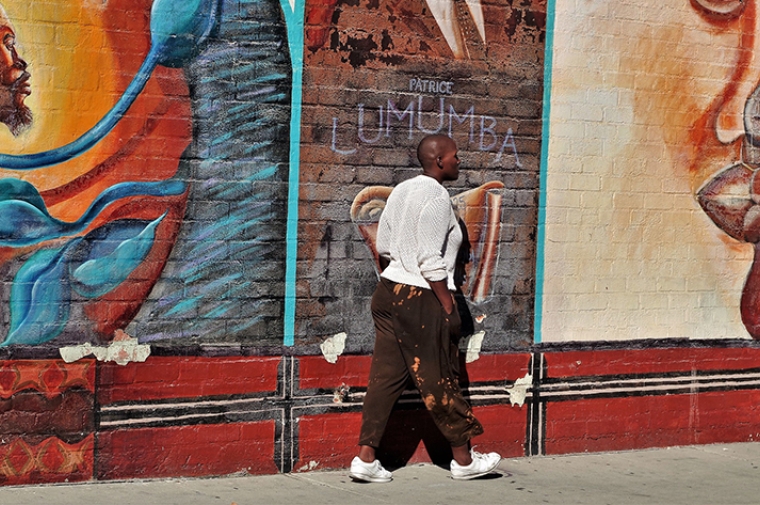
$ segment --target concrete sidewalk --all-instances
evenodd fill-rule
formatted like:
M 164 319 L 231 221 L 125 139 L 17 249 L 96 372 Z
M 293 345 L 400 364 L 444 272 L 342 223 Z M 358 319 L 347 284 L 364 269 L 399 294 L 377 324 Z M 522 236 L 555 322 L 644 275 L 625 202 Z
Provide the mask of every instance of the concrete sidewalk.
M 338 471 L 206 479 L 177 479 L 0 488 L 0 505 L 85 505 L 105 504 L 128 505 L 191 505 L 310 504 L 488 504 L 681 505 L 756 505 L 760 503 L 760 443 L 740 443 L 611 453 L 508 459 L 502 460 L 498 473 L 474 481 L 453 481 L 446 470 L 429 464 L 413 465 L 396 470 L 391 484 L 362 484 L 352 482 L 346 471 Z

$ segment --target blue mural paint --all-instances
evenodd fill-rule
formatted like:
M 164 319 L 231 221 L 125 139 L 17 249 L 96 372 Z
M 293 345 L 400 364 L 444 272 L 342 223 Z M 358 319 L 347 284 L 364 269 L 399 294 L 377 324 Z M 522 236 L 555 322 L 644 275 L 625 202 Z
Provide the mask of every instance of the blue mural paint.
M 288 196 L 286 240 L 286 260 L 284 326 L 283 345 L 288 346 L 294 346 L 296 297 L 296 272 L 298 217 L 299 174 L 300 164 L 300 135 L 302 104 L 302 93 L 304 26 L 305 0 L 296 0 L 292 10 L 288 0 L 280 0 L 286 20 L 293 75 L 292 79 L 290 137 L 290 164 Z
M 545 238 L 547 190 L 546 186 L 548 167 L 548 155 L 551 103 L 551 94 L 553 59 L 553 44 L 556 0 L 547 0 L 547 18 L 545 52 L 544 71 L 543 106 L 542 117 L 542 137 L 539 184 L 539 196 L 536 253 L 536 278 L 534 312 L 534 343 L 542 343 L 542 332 L 543 300 L 545 272 Z
M 219 8 L 219 0 L 154 0 L 151 11 L 150 29 L 151 33 L 151 52 L 158 53 L 158 63 L 163 66 L 178 68 L 182 67 L 199 53 L 201 45 L 205 42 L 214 28 L 217 21 Z
M 217 27 L 200 54 L 185 67 L 192 102 L 194 140 L 180 161 L 176 178 L 190 181 L 186 215 L 168 260 L 170 268 L 157 279 L 152 291 L 126 329 L 128 333 L 139 336 L 141 343 L 193 339 L 205 342 L 232 342 L 250 345 L 281 346 L 283 341 L 286 248 L 283 243 L 287 230 L 287 189 L 290 149 L 291 88 L 293 84 L 288 35 L 281 0 L 222 0 Z
M 110 292 L 124 282 L 144 261 L 155 242 L 155 229 L 164 218 L 165 214 L 153 221 L 131 220 L 114 221 L 92 231 L 85 236 L 71 240 L 62 247 L 37 251 L 24 263 L 15 276 L 11 291 L 10 308 L 11 323 L 7 337 L 0 345 L 2 347 L 14 344 L 36 345 L 50 341 L 60 335 L 68 323 L 72 293 L 76 293 L 87 299 L 94 299 Z
M 24 264 L 15 277 L 11 291 L 10 310 L 11 321 L 8 335 L 0 347 L 16 344 L 34 345 L 51 340 L 62 332 L 68 320 L 70 308 L 67 297 L 69 290 L 68 280 L 64 258 L 65 248 L 38 251 Z
M 72 291 L 87 299 L 93 299 L 108 293 L 124 282 L 135 269 L 143 263 L 155 242 L 155 228 L 164 219 L 165 215 L 153 221 L 127 220 L 114 221 L 92 231 L 84 237 L 71 240 L 61 248 L 37 251 L 24 263 L 15 277 L 11 291 L 10 308 L 11 322 L 8 335 L 0 347 L 16 344 L 37 345 L 54 339 L 62 332 L 68 323 Z
M 167 214 L 166 213 L 146 226 L 140 226 L 137 222 L 133 227 L 140 231 L 136 235 L 120 242 L 116 241 L 111 235 L 97 242 L 96 247 L 103 245 L 113 247 L 114 242 L 118 244 L 111 252 L 104 251 L 94 255 L 94 259 L 89 259 L 71 271 L 72 287 L 77 293 L 88 298 L 95 298 L 106 294 L 125 281 L 130 274 L 145 260 L 155 241 L 155 229 Z M 123 231 L 129 231 L 124 224 Z
M 121 183 L 113 186 L 100 194 L 80 218 L 73 222 L 66 222 L 53 218 L 49 213 L 37 189 L 30 183 L 16 179 L 0 179 L 0 216 L 0 246 L 19 247 L 35 244 L 47 240 L 75 234 L 82 231 L 109 205 L 123 198 L 135 196 L 166 196 L 182 194 L 186 188 L 185 184 L 179 181 Z
M 64 146 L 43 152 L 23 155 L 0 154 L 0 167 L 15 170 L 30 170 L 62 163 L 81 155 L 102 140 L 118 123 L 144 88 L 156 66 L 181 67 L 199 52 L 199 48 L 212 31 L 216 22 L 219 0 L 155 0 L 152 6 L 150 27 L 151 33 L 151 47 L 146 57 L 130 84 L 112 109 L 93 127 L 76 140 Z

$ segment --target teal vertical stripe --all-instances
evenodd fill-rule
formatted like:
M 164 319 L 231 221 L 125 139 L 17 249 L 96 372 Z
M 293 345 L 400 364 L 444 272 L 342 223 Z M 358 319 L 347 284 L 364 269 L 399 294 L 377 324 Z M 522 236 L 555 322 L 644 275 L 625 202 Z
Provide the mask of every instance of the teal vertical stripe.
M 537 227 L 535 304 L 534 309 L 534 342 L 539 344 L 542 340 L 542 328 L 545 263 L 545 239 L 547 188 L 548 156 L 550 132 L 551 93 L 553 61 L 553 48 L 555 13 L 555 6 L 556 0 L 547 0 L 547 19 L 545 48 L 542 129 L 541 157 L 540 162 L 538 218 Z
M 300 154 L 300 143 L 302 100 L 303 65 L 304 43 L 304 24 L 305 0 L 296 0 L 294 8 L 291 8 L 289 0 L 280 0 L 287 26 L 288 42 L 292 67 L 291 113 L 290 130 L 290 143 L 286 243 L 285 302 L 284 310 L 283 339 L 284 346 L 293 346 L 295 330 L 296 287 L 296 276 L 298 235 L 298 209 Z

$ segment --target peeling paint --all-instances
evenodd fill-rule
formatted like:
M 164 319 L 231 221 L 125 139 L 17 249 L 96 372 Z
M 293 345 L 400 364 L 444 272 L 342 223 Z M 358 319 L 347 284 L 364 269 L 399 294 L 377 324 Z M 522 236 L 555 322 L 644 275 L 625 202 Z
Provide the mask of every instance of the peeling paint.
M 121 330 L 117 330 L 113 341 L 107 346 L 96 346 L 89 343 L 59 348 L 59 352 L 63 360 L 68 363 L 74 362 L 91 354 L 98 360 L 106 362 L 111 361 L 115 362 L 120 365 L 125 365 L 130 362 L 144 362 L 151 353 L 150 346 L 146 344 L 140 344 L 137 338 L 130 337 L 129 335 Z
M 507 388 L 510 398 L 510 402 L 513 407 L 517 403 L 521 408 L 524 404 L 528 389 L 532 386 L 533 378 L 531 374 L 526 374 L 524 377 L 517 379 L 511 388 Z
M 313 461 L 309 461 L 309 463 L 298 468 L 298 471 L 311 471 L 317 468 L 319 464 L 319 462 L 312 460 Z
M 342 404 L 348 397 L 350 391 L 350 387 L 343 382 L 339 387 L 334 390 L 333 403 Z
M 330 363 L 336 363 L 338 358 L 342 353 L 345 347 L 345 342 L 347 338 L 347 335 L 344 331 L 328 338 L 320 344 L 320 348 L 325 359 Z
M 482 343 L 485 335 L 485 331 L 479 331 L 467 337 L 466 346 L 466 356 L 465 360 L 467 364 L 475 361 L 479 358 L 479 354 L 481 350 Z

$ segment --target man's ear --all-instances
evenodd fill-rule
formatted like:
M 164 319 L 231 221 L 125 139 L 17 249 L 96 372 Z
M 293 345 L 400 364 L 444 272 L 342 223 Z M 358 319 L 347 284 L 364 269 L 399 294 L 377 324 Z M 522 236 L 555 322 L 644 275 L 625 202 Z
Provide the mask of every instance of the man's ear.
M 443 168 L 442 161 L 441 157 L 440 156 L 436 158 L 436 163 L 439 168 Z

